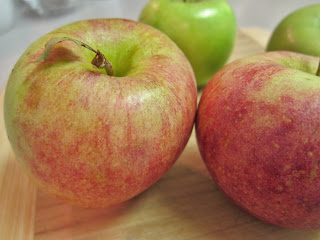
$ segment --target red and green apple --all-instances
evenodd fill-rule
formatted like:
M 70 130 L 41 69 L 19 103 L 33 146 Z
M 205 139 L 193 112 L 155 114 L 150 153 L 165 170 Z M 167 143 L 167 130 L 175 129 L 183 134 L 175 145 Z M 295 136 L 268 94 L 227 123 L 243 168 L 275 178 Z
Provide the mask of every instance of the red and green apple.
M 5 125 L 10 142 L 17 158 L 26 171 L 41 189 L 69 203 L 86 207 L 104 207 L 130 199 L 145 190 L 158 180 L 174 163 L 186 145 L 193 127 L 197 101 L 197 89 L 192 67 L 180 49 L 166 35 L 151 27 L 134 21 L 122 19 L 96 19 L 76 22 L 62 27 L 49 33 L 32 43 L 20 58 L 14 67 L 6 87 L 4 106 Z
M 320 39 L 320 4 L 315 4 L 298 9 L 291 13 L 283 19 L 277 26 L 273 32 L 271 36 L 266 50 L 269 51 L 283 50 L 296 52 L 308 55 L 316 56 L 320 57 L 320 42 L 317 40 Z
M 224 66 L 230 55 L 233 49 L 236 35 L 236 21 L 234 13 L 229 3 L 225 0 L 150 0 L 141 12 L 139 20 L 144 23 L 148 24 L 160 30 L 169 36 L 183 51 L 189 60 L 194 70 L 197 82 L 199 88 L 204 87 L 211 78 L 220 68 Z
M 216 74 L 206 86 L 201 97 L 196 118 L 196 135 L 200 152 L 209 172 L 217 185 L 226 196 L 235 204 L 263 221 L 283 227 L 297 229 L 314 229 L 320 227 L 320 120 L 319 116 L 320 108 L 320 78 L 317 72 L 319 62 L 319 58 L 286 51 L 275 51 L 256 55 L 236 61 L 227 65 Z

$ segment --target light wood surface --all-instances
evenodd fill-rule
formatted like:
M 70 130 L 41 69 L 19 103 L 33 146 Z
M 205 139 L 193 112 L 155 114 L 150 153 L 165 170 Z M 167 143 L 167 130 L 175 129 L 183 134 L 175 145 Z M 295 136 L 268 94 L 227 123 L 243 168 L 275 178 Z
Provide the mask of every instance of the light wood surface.
M 8 143 L 3 125 L 2 108 L 2 101 L 1 99 L 0 140 L 0 239 L 25 239 L 48 240 L 100 240 L 104 239 L 123 240 L 201 240 L 255 239 L 302 240 L 320 239 L 320 231 L 295 231 L 276 227 L 262 222 L 235 207 L 220 193 L 208 174 L 199 154 L 194 133 L 191 137 L 186 148 L 176 163 L 168 173 L 148 190 L 133 199 L 121 204 L 104 209 L 85 209 L 68 205 L 51 197 L 39 190 L 35 201 L 36 188 L 29 181 L 16 163 Z M 263 51 L 269 37 L 269 33 L 260 29 L 239 29 L 235 48 L 229 62 L 233 60 Z

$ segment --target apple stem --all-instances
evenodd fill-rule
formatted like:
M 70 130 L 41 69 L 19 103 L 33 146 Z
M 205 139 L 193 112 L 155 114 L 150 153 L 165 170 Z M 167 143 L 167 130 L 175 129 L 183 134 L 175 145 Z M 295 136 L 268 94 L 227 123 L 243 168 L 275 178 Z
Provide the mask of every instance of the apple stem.
M 100 69 L 105 69 L 108 75 L 110 76 L 114 76 L 113 67 L 112 68 L 112 63 L 106 59 L 104 55 L 98 50 L 97 51 L 92 48 L 88 45 L 78 40 L 72 38 L 66 37 L 56 37 L 58 38 L 53 38 L 48 41 L 45 46 L 44 50 L 40 56 L 36 61 L 37 62 L 42 62 L 46 61 L 49 57 L 55 45 L 63 41 L 71 41 L 75 43 L 80 46 L 84 47 L 96 53 L 95 57 L 92 59 L 91 64 L 95 66 Z
M 320 59 L 319 61 L 318 68 L 316 74 L 316 76 L 320 76 Z

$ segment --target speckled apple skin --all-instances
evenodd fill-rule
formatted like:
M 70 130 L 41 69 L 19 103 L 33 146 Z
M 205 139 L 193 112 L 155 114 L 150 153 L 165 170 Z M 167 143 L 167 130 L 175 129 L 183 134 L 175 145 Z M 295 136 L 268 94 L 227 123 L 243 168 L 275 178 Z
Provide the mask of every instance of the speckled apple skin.
M 286 52 L 270 52 L 236 61 L 226 66 L 215 75 L 204 90 L 198 108 L 196 123 L 196 135 L 199 148 L 205 163 L 215 182 L 225 195 L 235 204 L 263 221 L 283 227 L 297 229 L 314 229 L 320 227 L 320 120 L 319 116 L 320 108 L 320 78 L 315 75 L 319 61 L 318 58 Z
M 185 56 L 171 40 L 159 31 L 141 23 L 120 19 L 97 19 L 77 22 L 60 28 L 40 38 L 29 47 L 17 62 L 10 76 L 6 89 L 4 105 L 5 124 L 10 142 L 19 161 L 41 189 L 69 203 L 86 207 L 104 207 L 122 202 L 135 196 L 154 184 L 174 163 L 186 145 L 193 127 L 197 101 L 196 82 L 191 66 Z M 95 49 L 99 49 L 114 66 L 115 77 L 107 76 L 104 70 L 97 69 L 90 63 L 95 54 L 88 50 L 70 41 L 60 42 L 54 49 L 46 62 L 35 62 L 43 50 L 46 42 L 53 37 L 69 36 L 86 43 Z

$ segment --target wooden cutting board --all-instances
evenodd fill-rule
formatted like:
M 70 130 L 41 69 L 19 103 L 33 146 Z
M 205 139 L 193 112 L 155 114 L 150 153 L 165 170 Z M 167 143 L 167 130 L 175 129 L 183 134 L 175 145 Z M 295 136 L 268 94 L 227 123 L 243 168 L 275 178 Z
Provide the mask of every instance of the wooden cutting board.
M 104 239 L 121 240 L 187 240 L 198 239 L 202 240 L 251 239 L 284 239 L 299 240 L 320 239 L 320 231 L 295 231 L 276 227 L 262 222 L 240 210 L 223 197 L 209 176 L 198 151 L 194 133 L 191 137 L 186 148 L 176 163 L 167 174 L 149 189 L 140 195 L 124 203 L 104 209 L 85 209 L 68 205 L 49 196 L 36 188 L 25 175 L 16 162 L 6 136 L 3 120 L 3 92 L 0 99 L 0 239 L 7 240 L 27 240 L 31 239 L 42 240 L 100 240 Z M 263 52 L 270 34 L 262 29 L 239 29 L 235 47 L 229 62 L 252 54 Z

